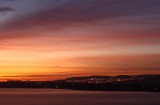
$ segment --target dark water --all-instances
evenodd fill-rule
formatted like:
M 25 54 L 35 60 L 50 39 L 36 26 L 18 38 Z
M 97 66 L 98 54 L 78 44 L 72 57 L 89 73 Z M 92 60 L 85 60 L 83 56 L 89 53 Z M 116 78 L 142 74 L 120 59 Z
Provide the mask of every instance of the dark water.
M 160 105 L 160 93 L 156 93 L 138 92 L 107 92 L 87 91 L 83 91 L 65 90 L 45 89 L 0 89 L 0 105 Z

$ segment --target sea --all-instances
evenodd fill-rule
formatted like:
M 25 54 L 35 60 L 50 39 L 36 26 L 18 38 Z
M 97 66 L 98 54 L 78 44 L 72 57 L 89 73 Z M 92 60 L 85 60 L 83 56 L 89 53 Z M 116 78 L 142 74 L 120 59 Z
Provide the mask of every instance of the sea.
M 85 91 L 73 90 L 53 89 L 0 89 L 0 105 L 160 105 L 160 93 L 148 92 L 126 92 L 108 91 Z

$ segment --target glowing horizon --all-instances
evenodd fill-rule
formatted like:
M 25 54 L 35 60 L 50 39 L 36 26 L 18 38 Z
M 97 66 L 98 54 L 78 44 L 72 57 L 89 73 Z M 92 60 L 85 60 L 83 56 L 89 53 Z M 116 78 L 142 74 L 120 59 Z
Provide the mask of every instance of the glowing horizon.
M 9 1 L 1 0 L 0 3 L 0 81 L 13 79 L 24 80 L 50 80 L 61 79 L 74 76 L 95 75 L 123 75 L 146 74 L 160 74 L 160 29 L 159 31 L 160 23 L 160 1 L 156 0 L 151 1 L 149 0 L 134 1 L 122 0 L 123 1 L 116 0 L 79 0 L 81 1 L 73 0 L 17 0 Z

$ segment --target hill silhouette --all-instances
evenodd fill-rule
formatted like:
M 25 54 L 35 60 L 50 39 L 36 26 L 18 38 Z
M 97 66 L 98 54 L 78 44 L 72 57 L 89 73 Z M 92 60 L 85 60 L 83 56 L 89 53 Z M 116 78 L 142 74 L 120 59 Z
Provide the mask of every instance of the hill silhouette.
M 0 88 L 48 88 L 63 89 L 67 89 L 86 90 L 94 90 L 113 91 L 147 91 L 156 92 L 160 92 L 160 75 L 121 75 L 119 76 L 92 76 L 76 77 L 68 78 L 63 80 L 47 81 L 20 81 L 10 80 L 6 82 L 0 82 Z

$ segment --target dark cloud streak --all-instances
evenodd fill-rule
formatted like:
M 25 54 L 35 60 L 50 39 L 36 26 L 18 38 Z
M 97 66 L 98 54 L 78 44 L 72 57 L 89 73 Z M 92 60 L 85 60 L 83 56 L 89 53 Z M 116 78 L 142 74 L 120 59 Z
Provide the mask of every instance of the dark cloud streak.
M 138 0 L 131 1 L 125 0 L 121 1 L 117 0 L 83 0 L 79 1 L 75 0 L 68 0 L 66 3 L 66 0 L 61 0 L 57 1 L 53 0 L 54 2 L 39 10 L 29 15 L 25 15 L 23 16 L 17 17 L 17 20 L 14 20 L 14 21 L 11 25 L 17 23 L 20 24 L 15 27 L 16 28 L 30 28 L 41 25 L 49 25 L 49 23 L 56 26 L 57 27 L 61 28 L 70 25 L 74 23 L 82 22 L 84 23 L 86 22 L 90 24 L 93 22 L 101 20 L 105 20 L 117 18 L 122 17 L 134 16 L 141 15 L 151 15 L 160 13 L 160 11 L 155 9 L 160 5 L 160 2 L 156 0 L 152 1 L 148 0 L 143 1 L 145 0 L 137 1 Z M 46 0 L 46 2 L 50 2 L 47 0 Z
M 45 2 L 41 0 L 36 0 L 33 2 L 37 2 L 37 5 L 42 5 L 42 8 L 39 9 L 31 13 L 27 14 L 19 15 L 15 18 L 9 22 L 3 27 L 3 31 L 5 30 L 4 35 L 0 35 L 0 39 L 11 38 L 25 37 L 29 37 L 30 35 L 23 35 L 23 33 L 27 32 L 24 30 L 31 30 L 42 29 L 50 31 L 58 31 L 63 32 L 66 28 L 71 27 L 78 27 L 76 28 L 82 27 L 86 25 L 92 26 L 88 28 L 94 30 L 92 31 L 97 30 L 97 32 L 103 32 L 103 34 L 109 32 L 113 33 L 117 32 L 120 33 L 119 35 L 111 36 L 106 36 L 106 38 L 115 37 L 122 37 L 120 36 L 121 33 L 124 37 L 121 38 L 128 37 L 129 37 L 129 35 L 141 37 L 139 36 L 153 36 L 158 37 L 159 31 L 159 24 L 157 27 L 157 25 L 160 21 L 159 17 L 160 11 L 159 7 L 160 3 L 160 1 L 158 0 L 140 0 L 142 1 L 136 0 L 101 0 L 78 0 L 80 1 L 74 0 L 45 0 Z M 98 30 L 97 27 L 102 27 L 104 29 L 102 30 Z M 151 17 L 150 19 L 146 19 L 146 15 Z M 103 22 L 106 24 L 99 24 L 99 21 Z M 37 34 L 30 34 L 32 35 L 30 36 L 35 36 Z M 16 35 L 10 34 L 11 33 L 16 33 Z M 141 21 L 146 20 L 145 23 Z M 112 21 L 116 21 L 117 22 L 112 22 Z M 92 27 L 93 26 L 97 26 L 96 27 Z M 8 35 L 8 31 L 10 32 Z M 17 31 L 19 35 L 17 35 Z M 98 33 L 99 35 L 102 33 Z M 127 27 L 129 26 L 130 28 Z M 103 30 L 108 30 L 106 31 Z
M 11 11 L 15 11 L 15 9 L 8 7 L 0 7 L 0 12 L 6 12 Z

